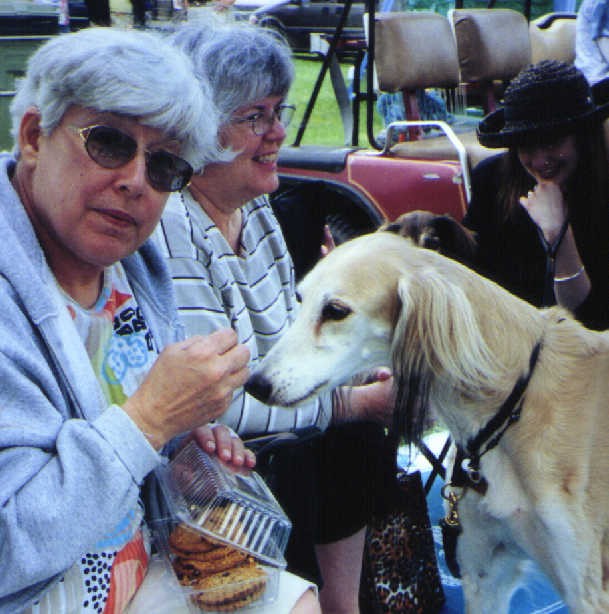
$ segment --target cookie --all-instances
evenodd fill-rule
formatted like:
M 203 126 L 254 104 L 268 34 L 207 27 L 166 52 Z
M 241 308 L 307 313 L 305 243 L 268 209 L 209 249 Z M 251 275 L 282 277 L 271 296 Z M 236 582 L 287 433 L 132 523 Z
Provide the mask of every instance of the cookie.
M 239 565 L 246 561 L 247 555 L 239 550 L 228 548 L 222 548 L 223 552 L 223 556 L 202 560 L 198 556 L 197 558 L 189 557 L 177 557 L 173 564 L 177 574 L 204 576 L 226 570 Z M 206 556 L 211 553 L 203 553 L 199 556 Z
M 200 559 L 210 554 L 215 548 L 215 547 L 209 550 L 203 551 L 196 551 L 185 550 L 179 549 L 175 547 L 170 547 L 170 552 L 177 557 L 184 558 L 191 558 Z
M 183 523 L 179 523 L 171 533 L 169 537 L 169 545 L 172 550 L 176 550 L 180 552 L 209 552 L 217 546 L 199 532 Z
M 261 597 L 264 591 L 264 587 L 261 587 L 260 590 L 256 591 L 237 599 L 220 603 L 211 603 L 207 606 L 200 598 L 200 596 L 195 596 L 193 599 L 202 610 L 208 610 L 222 612 L 230 612 L 239 610 L 256 601 Z
M 192 587 L 202 592 L 193 597 L 201 609 L 221 611 L 234 611 L 259 599 L 263 594 L 266 587 L 267 579 L 266 572 L 258 566 L 250 564 L 240 566 L 207 576 L 194 583 Z
M 175 564 L 175 561 L 173 565 L 175 574 L 178 580 L 181 585 L 186 587 L 190 587 L 199 580 L 199 573 L 192 569 L 188 569 L 182 570 L 180 566 Z
M 203 553 L 198 553 L 196 557 L 191 557 L 203 562 L 219 560 L 230 556 L 234 556 L 237 554 L 241 556 L 243 561 L 246 558 L 247 554 L 230 546 L 223 545 L 213 548 L 213 549 Z

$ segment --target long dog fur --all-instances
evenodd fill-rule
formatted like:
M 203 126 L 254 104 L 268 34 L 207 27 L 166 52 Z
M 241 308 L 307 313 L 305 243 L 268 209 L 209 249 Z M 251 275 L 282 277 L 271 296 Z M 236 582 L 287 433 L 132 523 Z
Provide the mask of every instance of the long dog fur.
M 536 559 L 561 594 L 572 613 L 609 613 L 609 445 L 609 334 L 588 331 L 560 307 L 540 311 L 458 263 L 390 233 L 375 233 L 352 240 L 334 250 L 308 274 L 299 287 L 304 302 L 296 321 L 253 374 L 246 389 L 268 402 L 289 407 L 348 380 L 354 374 L 378 365 L 393 365 L 397 389 L 396 422 L 409 440 L 416 441 L 430 404 L 458 444 L 465 445 L 490 419 L 510 393 L 517 379 L 528 372 L 530 355 L 536 343 L 542 344 L 539 360 L 525 393 L 521 419 L 508 428 L 498 445 L 481 458 L 481 470 L 489 485 L 485 497 L 467 489 L 459 507 L 463 531 L 456 548 L 468 614 L 506 614 L 525 559 Z

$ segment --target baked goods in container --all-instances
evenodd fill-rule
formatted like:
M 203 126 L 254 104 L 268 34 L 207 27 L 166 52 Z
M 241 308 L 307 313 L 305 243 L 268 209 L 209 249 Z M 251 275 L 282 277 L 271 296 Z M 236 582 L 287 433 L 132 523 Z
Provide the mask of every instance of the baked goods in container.
M 159 524 L 158 536 L 160 545 L 169 555 L 178 579 L 193 602 L 204 612 L 225 612 L 270 603 L 278 596 L 280 570 L 287 566 L 283 555 L 288 540 L 291 523 L 260 476 L 250 469 L 235 468 L 206 453 L 193 442 L 189 442 L 165 465 L 158 468 L 156 473 L 167 499 L 170 516 Z
M 182 556 L 177 557 L 174 562 L 174 569 L 176 569 L 176 573 L 184 573 L 199 576 L 203 576 L 226 570 L 246 562 L 247 555 L 237 550 L 226 547 L 222 549 L 227 552 L 215 558 L 202 560 L 201 557 L 190 556 L 186 557 Z
M 244 552 L 235 548 L 210 541 L 207 537 L 182 522 L 175 526 L 168 539 L 173 568 L 180 583 L 184 586 L 192 589 L 192 598 L 200 608 L 206 611 L 234 611 L 253 603 L 263 596 L 267 583 L 267 575 L 264 569 L 257 564 L 255 560 Z
M 193 442 L 188 442 L 167 466 L 157 471 L 171 508 L 173 517 L 182 521 L 191 528 L 210 538 L 249 553 L 262 563 L 274 567 L 284 568 L 286 564 L 283 555 L 289 536 L 291 524 L 262 478 L 252 469 L 235 468 L 212 455 L 208 455 Z
M 207 538 L 198 531 L 190 527 L 184 523 L 180 523 L 174 528 L 169 537 L 169 546 L 172 551 L 183 552 L 207 552 L 214 549 L 215 545 Z
M 234 611 L 252 603 L 262 596 L 266 587 L 266 575 L 263 569 L 255 565 L 243 565 L 202 578 L 195 586 L 200 592 L 194 597 L 201 609 L 221 611 Z

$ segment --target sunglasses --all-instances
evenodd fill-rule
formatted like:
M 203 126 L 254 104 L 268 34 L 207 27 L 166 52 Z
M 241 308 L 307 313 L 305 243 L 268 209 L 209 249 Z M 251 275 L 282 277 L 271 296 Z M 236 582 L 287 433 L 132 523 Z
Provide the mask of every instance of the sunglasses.
M 83 140 L 86 151 L 90 158 L 102 167 L 108 169 L 120 168 L 130 162 L 136 155 L 138 148 L 138 142 L 130 136 L 115 128 L 101 125 L 92 125 L 77 130 Z M 171 192 L 180 190 L 188 185 L 194 170 L 187 161 L 165 150 L 156 151 L 145 151 L 146 172 L 149 183 L 155 189 L 162 192 Z

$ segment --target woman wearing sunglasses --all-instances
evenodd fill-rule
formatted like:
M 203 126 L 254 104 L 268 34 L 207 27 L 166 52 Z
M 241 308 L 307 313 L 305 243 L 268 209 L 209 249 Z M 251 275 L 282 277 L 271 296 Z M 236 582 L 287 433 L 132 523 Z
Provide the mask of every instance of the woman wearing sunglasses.
M 272 31 L 241 23 L 214 24 L 205 22 L 183 27 L 174 36 L 175 44 L 189 53 L 198 74 L 208 76 L 221 117 L 219 139 L 228 160 L 208 164 L 202 172 L 194 174 L 188 187 L 170 198 L 158 235 L 170 263 L 182 320 L 189 335 L 207 334 L 217 328 L 231 326 L 250 350 L 253 365 L 268 352 L 288 327 L 298 309 L 292 261 L 267 196 L 278 188 L 277 158 L 295 109 L 286 100 L 294 75 L 290 49 Z M 363 485 L 376 482 L 376 489 L 383 488 L 377 469 L 380 459 L 371 449 L 369 422 L 361 433 L 358 426 L 347 425 L 349 432 L 325 435 L 274 453 L 271 487 L 294 525 L 286 555 L 289 569 L 324 584 L 319 597 L 324 611 L 353 614 L 358 611 L 358 596 L 365 528 L 376 490 Z M 392 408 L 392 383 L 388 373 L 381 374 L 382 381 L 351 389 L 348 395 L 321 396 L 314 402 L 294 410 L 265 406 L 239 388 L 226 413 L 219 419 L 246 439 L 313 426 L 321 431 L 342 420 L 376 420 L 379 433 Z
M 3 320 L 0 345 L 0 612 L 62 614 L 89 612 L 122 613 L 145 578 L 150 556 L 150 539 L 144 512 L 148 491 L 144 480 L 163 460 L 160 449 L 176 436 L 190 431 L 199 444 L 238 465 L 253 466 L 254 458 L 225 427 L 212 429 L 206 424 L 225 411 L 233 389 L 246 381 L 248 352 L 229 329 L 184 341 L 174 307 L 171 281 L 152 242 L 146 242 L 158 221 L 169 193 L 185 186 L 204 155 L 216 151 L 216 113 L 193 78 L 189 58 L 155 37 L 139 33 L 92 29 L 56 37 L 40 48 L 32 58 L 11 106 L 15 152 L 0 154 L 0 308 Z M 200 117 L 205 115 L 208 127 L 201 130 Z

